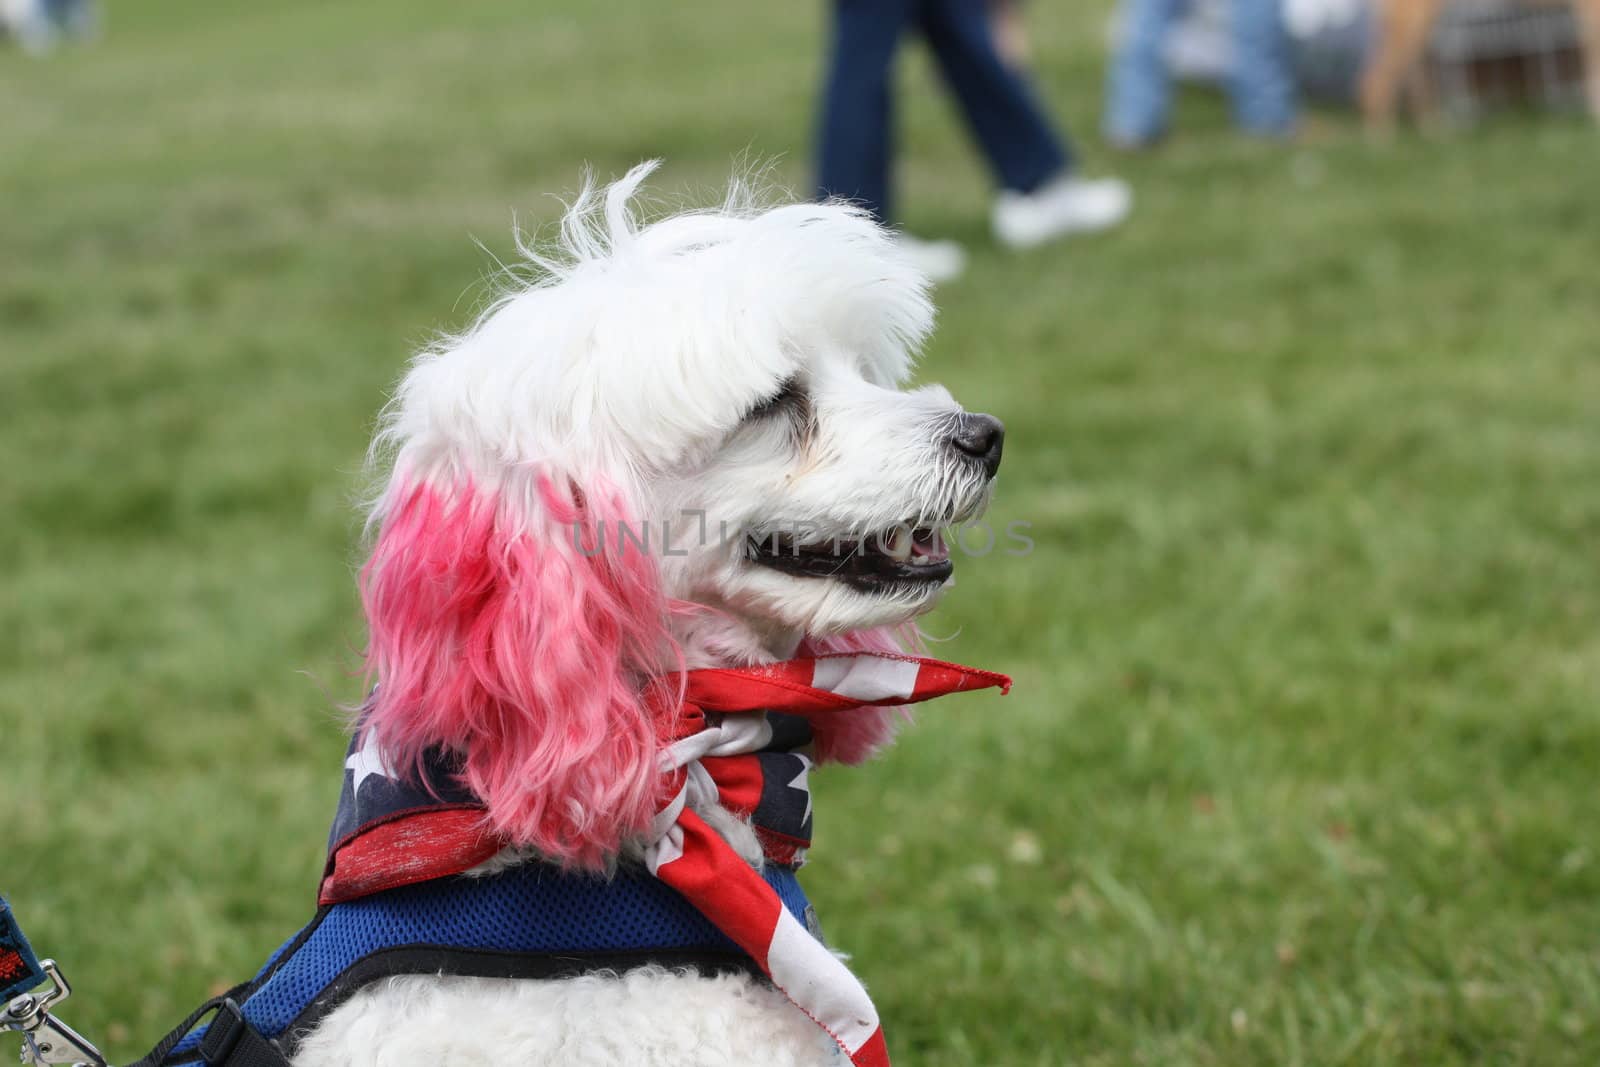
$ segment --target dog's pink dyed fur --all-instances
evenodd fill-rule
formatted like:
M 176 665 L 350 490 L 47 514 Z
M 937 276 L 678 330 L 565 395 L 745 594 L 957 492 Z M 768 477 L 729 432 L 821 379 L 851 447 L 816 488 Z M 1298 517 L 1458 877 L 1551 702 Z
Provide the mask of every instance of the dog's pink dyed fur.
M 694 609 L 667 601 L 653 559 L 645 551 L 615 551 L 597 538 L 626 514 L 619 495 L 600 486 L 563 490 L 547 477 L 537 484 L 539 515 L 519 515 L 502 496 L 470 485 L 439 487 L 424 481 L 394 487 L 360 585 L 369 626 L 368 673 L 379 682 L 364 721 L 398 771 L 413 772 L 427 748 L 442 747 L 464 755 L 464 783 L 485 802 L 492 827 L 515 845 L 531 845 L 556 862 L 595 869 L 603 868 L 626 837 L 646 829 L 661 798 L 656 756 L 672 723 L 660 710 L 677 706 L 670 693 L 648 692 L 652 674 L 677 670 L 681 656 L 667 632 L 668 613 Z M 859 763 L 887 743 L 907 709 L 876 706 L 813 717 L 818 762 Z M 909 634 L 884 628 L 804 641 L 799 656 L 850 651 L 899 651 L 916 640 L 913 628 Z
M 616 495 L 597 485 L 565 490 L 546 478 L 537 483 L 541 515 L 519 515 L 498 495 L 470 486 L 439 488 L 424 483 L 396 489 L 361 581 L 370 635 L 366 667 L 379 682 L 366 722 L 398 769 L 415 767 L 425 749 L 440 745 L 464 755 L 464 782 L 485 802 L 492 827 L 517 845 L 530 845 L 562 864 L 601 868 L 626 836 L 645 830 L 657 805 L 660 783 L 654 760 L 662 739 L 643 689 L 645 672 L 672 663 L 674 651 L 665 628 L 667 608 L 653 559 L 645 552 L 593 551 L 601 518 L 624 519 Z M 573 545 L 579 535 L 592 556 Z

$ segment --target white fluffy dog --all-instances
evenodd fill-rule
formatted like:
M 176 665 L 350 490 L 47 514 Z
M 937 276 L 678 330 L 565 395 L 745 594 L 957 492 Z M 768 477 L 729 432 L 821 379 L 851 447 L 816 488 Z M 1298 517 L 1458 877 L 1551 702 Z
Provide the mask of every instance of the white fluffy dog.
M 848 205 L 803 203 L 761 210 L 737 194 L 723 207 L 638 225 L 629 204 L 652 164 L 599 191 L 585 191 L 565 217 L 558 251 L 528 251 L 541 279 L 502 298 L 469 330 L 421 353 L 398 388 L 376 446 L 392 465 L 371 517 L 375 549 L 362 575 L 377 690 L 368 714 L 390 764 L 403 767 L 431 744 L 463 753 L 463 774 L 508 848 L 479 871 L 532 862 L 603 871 L 638 860 L 638 840 L 658 809 L 660 732 L 639 692 L 645 679 L 688 668 L 759 664 L 817 651 L 889 647 L 885 634 L 933 607 L 953 569 L 937 530 L 981 514 L 1000 460 L 1002 428 L 993 417 L 966 413 L 942 387 L 901 388 L 933 320 L 926 280 L 899 257 L 893 237 Z M 649 967 L 556 980 L 401 976 L 366 985 L 296 1043 L 296 1067 L 466 1064 L 841 1064 L 834 1041 L 760 977 Z M 857 763 L 890 738 L 896 708 L 870 707 L 816 733 L 817 759 Z M 761 852 L 748 825 L 708 806 L 700 814 L 756 865 Z

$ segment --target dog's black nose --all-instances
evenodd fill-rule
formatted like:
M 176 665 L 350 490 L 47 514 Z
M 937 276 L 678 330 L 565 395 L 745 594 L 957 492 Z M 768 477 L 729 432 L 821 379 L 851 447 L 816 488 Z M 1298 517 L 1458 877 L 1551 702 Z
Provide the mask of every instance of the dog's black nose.
M 951 443 L 959 451 L 981 462 L 987 475 L 992 478 L 1000 465 L 1003 450 L 1004 430 L 1003 423 L 992 415 L 964 413 L 958 417 Z

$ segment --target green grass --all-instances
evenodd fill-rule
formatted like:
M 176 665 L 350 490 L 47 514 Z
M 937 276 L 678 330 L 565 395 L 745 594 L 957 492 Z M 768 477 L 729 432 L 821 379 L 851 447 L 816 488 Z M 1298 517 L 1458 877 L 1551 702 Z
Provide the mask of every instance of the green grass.
M 1032 523 L 1033 555 L 970 560 L 932 629 L 952 657 L 1016 674 L 1014 695 L 932 704 L 895 752 L 865 772 L 826 774 L 818 794 L 821 843 L 808 882 L 832 938 L 855 952 L 903 1063 L 1257 1066 L 1594 1063 L 1600 1060 L 1600 309 L 1597 133 L 1574 120 L 1525 120 L 1373 148 L 1344 117 L 1321 117 L 1293 148 L 1239 140 L 1214 101 L 1186 101 L 1181 134 L 1156 155 L 1110 160 L 1095 141 L 1103 4 L 1033 6 L 1040 80 L 1096 171 L 1116 167 L 1138 186 L 1138 215 L 1120 234 L 1018 257 L 985 239 L 985 180 L 920 58 L 907 65 L 903 201 L 911 227 L 971 242 L 972 274 L 947 290 L 925 373 L 1011 428 L 995 519 Z M 66 1017 L 131 1059 L 209 992 L 242 978 L 310 912 L 343 741 L 335 704 L 354 695 L 356 497 L 371 419 L 409 352 L 438 328 L 468 321 L 496 255 L 509 254 L 511 213 L 547 221 L 587 160 L 602 176 L 660 154 L 667 199 L 704 202 L 743 153 L 780 160 L 777 178 L 804 189 L 822 5 L 651 5 L 209 3 L 114 4 L 104 42 L 39 63 L 0 53 L 0 710 L 4 730 L 0 882 L 42 949 L 62 959 L 80 992 Z

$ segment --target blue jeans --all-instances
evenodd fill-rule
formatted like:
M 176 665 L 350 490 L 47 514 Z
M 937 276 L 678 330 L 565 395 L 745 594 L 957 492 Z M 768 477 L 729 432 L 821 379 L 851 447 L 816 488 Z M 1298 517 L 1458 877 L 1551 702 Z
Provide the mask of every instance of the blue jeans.
M 1189 8 L 1188 0 L 1124 0 L 1123 41 L 1110 69 L 1104 125 L 1107 137 L 1120 144 L 1145 144 L 1159 137 L 1167 128 L 1172 88 L 1163 49 L 1169 28 Z M 1237 125 L 1252 133 L 1269 136 L 1287 135 L 1294 128 L 1296 107 L 1292 49 L 1282 16 L 1282 0 L 1229 0 L 1233 54 L 1228 86 Z
M 1056 134 L 1026 81 L 1004 62 L 994 48 L 984 0 L 835 0 L 830 62 L 823 93 L 818 151 L 818 194 L 856 200 L 883 222 L 891 218 L 893 62 L 902 33 L 912 25 L 923 35 L 1000 187 L 1027 193 L 1067 170 L 1072 162 L 1067 145 Z

